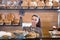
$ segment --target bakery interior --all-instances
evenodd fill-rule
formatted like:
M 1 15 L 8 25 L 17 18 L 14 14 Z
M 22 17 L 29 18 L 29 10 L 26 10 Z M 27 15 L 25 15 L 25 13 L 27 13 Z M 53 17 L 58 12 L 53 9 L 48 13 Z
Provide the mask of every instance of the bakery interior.
M 59 30 L 60 30 L 60 0 L 0 0 L 0 39 L 4 38 L 4 39 L 8 39 L 10 36 L 11 38 L 22 38 L 20 37 L 24 33 L 25 35 L 31 33 L 30 36 L 27 36 L 26 38 L 36 38 L 36 36 L 39 36 L 39 34 L 34 32 L 30 32 L 23 30 L 23 27 L 29 27 L 31 25 L 31 18 L 33 14 L 38 14 L 40 18 L 40 22 L 41 22 L 41 29 L 42 29 L 42 38 L 41 38 L 42 40 L 48 40 L 49 37 L 49 40 L 52 40 L 50 38 L 60 38 L 60 31 Z M 19 36 L 16 37 L 16 35 L 15 34 L 18 34 Z M 33 33 L 38 35 L 33 35 Z M 42 38 L 46 38 L 46 39 L 42 39 Z M 14 34 L 15 33 L 15 34 Z M 40 37 L 39 37 L 40 38 Z

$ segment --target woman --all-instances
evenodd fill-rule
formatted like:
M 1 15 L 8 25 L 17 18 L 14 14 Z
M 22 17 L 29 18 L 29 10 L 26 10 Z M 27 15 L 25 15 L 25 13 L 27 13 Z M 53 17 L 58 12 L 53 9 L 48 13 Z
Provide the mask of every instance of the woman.
M 40 38 L 42 35 L 41 26 L 40 17 L 38 15 L 34 14 L 33 16 L 32 14 L 32 19 L 31 23 L 32 21 L 32 26 L 30 28 L 31 31 L 34 31 L 40 34 Z
M 40 19 L 38 15 L 34 14 L 35 15 L 32 15 L 31 21 L 32 25 L 29 27 L 24 27 L 24 29 L 29 31 L 32 32 L 33 31 L 40 34 L 40 38 L 42 36 L 41 27 Z
M 32 14 L 32 27 L 39 27 L 40 29 L 41 25 L 39 16 L 34 14 L 33 16 Z
M 32 18 L 31 22 L 32 24 L 30 28 L 32 28 L 30 30 L 38 32 L 40 32 L 41 25 L 40 24 L 40 19 L 38 15 L 34 14 L 33 16 L 32 14 Z

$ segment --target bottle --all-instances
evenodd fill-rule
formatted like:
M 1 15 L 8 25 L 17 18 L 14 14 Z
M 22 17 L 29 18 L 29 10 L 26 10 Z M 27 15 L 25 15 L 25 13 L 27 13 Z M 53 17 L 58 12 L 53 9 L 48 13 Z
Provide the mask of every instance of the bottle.
M 20 18 L 20 26 L 22 26 L 22 15 Z

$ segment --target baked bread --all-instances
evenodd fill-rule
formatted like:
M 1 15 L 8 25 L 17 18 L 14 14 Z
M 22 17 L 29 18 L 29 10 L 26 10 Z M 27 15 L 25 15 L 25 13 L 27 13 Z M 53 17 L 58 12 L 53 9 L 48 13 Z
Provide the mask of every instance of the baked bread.
M 44 1 L 39 1 L 38 4 L 38 8 L 44 8 L 45 4 Z
M 52 8 L 53 4 L 52 2 L 46 2 L 46 7 L 48 8 Z
M 4 39 L 8 38 L 12 36 L 12 33 L 10 32 L 0 31 L 0 37 L 4 38 Z
M 12 22 L 7 19 L 4 19 L 4 23 L 9 23 Z
M 23 1 L 21 5 L 23 8 L 24 9 L 28 8 L 28 2 L 27 1 Z
M 13 21 L 14 17 L 15 16 L 11 13 L 10 13 L 6 15 L 6 19 L 10 21 Z
M 33 0 L 37 2 L 41 0 Z
M 0 20 L 0 25 L 3 25 L 3 20 Z
M 11 21 L 7 20 L 9 19 L 4 19 L 4 23 L 7 25 L 11 25 Z
M 33 1 L 29 2 L 29 7 L 32 8 L 36 8 L 37 6 L 37 2 Z
M 53 2 L 53 7 L 58 7 L 59 3 L 57 2 Z
M 9 37 L 13 38 L 17 37 L 12 33 L 11 32 L 11 36 L 7 35 L 3 35 L 2 38 L 4 39 L 8 39 Z
M 51 0 L 54 2 L 59 2 L 59 0 Z
M 34 38 L 38 36 L 39 36 L 39 34 L 34 32 L 30 32 L 24 37 L 29 38 Z
M 14 19 L 13 22 L 13 24 L 19 24 L 20 19 L 19 21 L 19 19 Z
M 0 16 L 0 20 L 4 19 L 3 18 L 3 14 L 1 12 Z
M 5 17 L 3 14 L 0 14 L 0 25 L 3 25 L 3 21 Z
M 21 5 L 23 7 L 24 7 L 28 6 L 28 2 L 27 1 L 23 1 Z
M 15 30 L 17 31 L 13 31 L 18 34 L 23 34 L 23 32 L 26 32 L 21 30 Z
M 17 15 L 15 12 L 14 17 L 14 18 L 12 22 L 14 25 L 18 25 L 20 21 L 20 14 L 17 13 Z
M 6 15 L 4 21 L 5 24 L 7 25 L 11 25 L 12 20 L 13 22 L 14 16 L 12 13 L 10 13 Z
M 51 2 L 46 2 L 46 6 L 50 7 L 51 6 L 54 4 Z
M 41 0 L 28 0 L 28 2 L 34 1 L 37 2 Z
M 3 35 L 2 38 L 4 39 L 8 39 L 8 36 L 7 35 Z

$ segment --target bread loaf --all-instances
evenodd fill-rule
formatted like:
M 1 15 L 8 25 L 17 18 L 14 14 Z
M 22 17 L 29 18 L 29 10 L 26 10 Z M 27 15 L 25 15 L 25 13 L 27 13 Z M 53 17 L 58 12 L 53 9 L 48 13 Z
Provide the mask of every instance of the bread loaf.
M 44 7 L 45 5 L 44 1 L 39 1 L 38 4 L 39 7 Z

